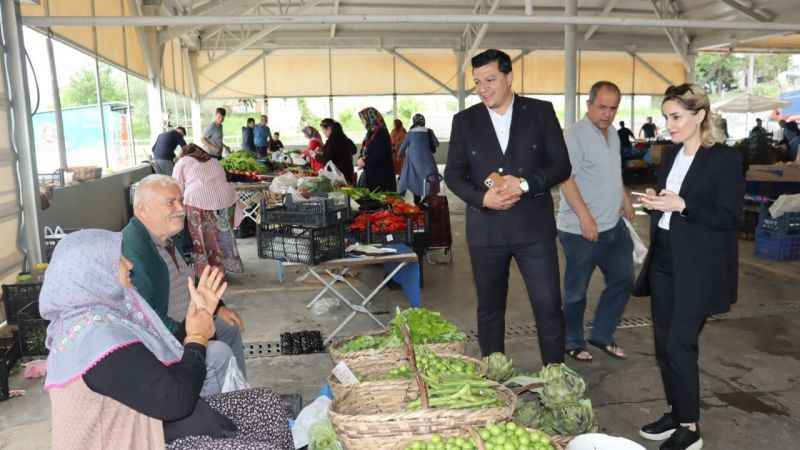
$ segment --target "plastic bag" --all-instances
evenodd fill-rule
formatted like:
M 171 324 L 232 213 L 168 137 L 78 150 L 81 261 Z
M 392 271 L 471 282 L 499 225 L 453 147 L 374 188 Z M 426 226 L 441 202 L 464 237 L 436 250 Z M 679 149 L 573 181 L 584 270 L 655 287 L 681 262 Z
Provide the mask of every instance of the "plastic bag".
M 291 430 L 295 449 L 299 449 L 309 444 L 309 433 L 312 426 L 318 422 L 328 419 L 328 414 L 332 401 L 328 396 L 321 395 L 310 404 L 301 410 L 293 425 Z
M 566 450 L 645 450 L 644 447 L 633 441 L 620 437 L 615 437 L 603 434 L 595 433 L 591 433 L 578 436 L 571 440 Z
M 778 198 L 769 209 L 770 214 L 772 218 L 780 218 L 784 213 L 791 212 L 800 212 L 800 194 L 794 194 L 792 195 L 780 195 Z
M 221 392 L 223 393 L 246 389 L 249 389 L 250 387 L 241 371 L 235 358 L 233 356 L 229 362 Z
M 641 264 L 645 261 L 648 251 L 647 247 L 642 240 L 629 220 L 624 218 L 624 221 L 628 229 L 630 235 L 633 242 L 634 247 L 633 254 L 633 259 L 636 264 Z
M 291 189 L 296 188 L 299 180 L 297 176 L 290 172 L 280 175 L 273 180 L 269 188 L 270 192 L 283 194 L 287 193 Z
M 325 297 L 316 301 L 311 307 L 311 311 L 314 316 L 323 316 L 328 313 L 338 308 L 341 303 L 338 298 L 330 297 Z
M 319 171 L 319 176 L 329 179 L 334 186 L 343 186 L 347 184 L 347 181 L 342 172 L 338 168 L 332 161 L 328 161 L 321 171 Z

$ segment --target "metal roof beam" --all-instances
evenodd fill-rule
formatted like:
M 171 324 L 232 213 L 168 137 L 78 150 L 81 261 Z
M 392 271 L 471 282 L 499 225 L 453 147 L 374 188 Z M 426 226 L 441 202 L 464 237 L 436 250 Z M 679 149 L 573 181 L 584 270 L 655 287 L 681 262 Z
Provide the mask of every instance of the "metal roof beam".
M 674 85 L 674 82 L 664 75 L 648 62 L 640 56 L 634 51 L 628 49 L 627 53 L 642 64 L 645 68 L 657 77 L 669 85 Z
M 692 72 L 692 65 L 689 60 L 688 53 L 689 40 L 684 29 L 676 27 L 671 27 L 665 26 L 664 30 L 673 48 L 680 58 L 686 70 Z M 655 14 L 660 19 L 672 19 L 679 18 L 680 14 L 674 8 L 674 4 L 669 0 L 651 0 Z
M 188 26 L 172 27 L 158 32 L 158 41 L 160 45 L 182 36 L 192 34 L 199 30 L 203 26 L 197 25 L 193 26 Z M 231 0 L 210 3 L 192 10 L 192 16 L 205 16 L 222 12 L 230 9 L 233 4 L 241 5 L 241 1 L 237 0 L 229 1 Z
M 464 59 L 462 63 L 462 69 L 466 68 L 471 58 L 482 42 L 488 30 L 489 24 L 488 22 L 482 24 L 471 42 L 467 42 L 468 49 L 464 55 Z M 494 0 L 493 4 L 486 15 L 490 16 L 494 15 L 498 8 L 501 0 Z
M 419 73 L 433 82 L 450 94 L 457 98 L 457 93 L 452 89 L 431 74 L 409 59 L 395 50 L 393 49 L 383 49 L 388 53 L 396 57 L 415 70 Z
M 257 63 L 261 61 L 262 58 L 267 56 L 271 51 L 265 50 L 258 55 L 223 80 L 218 83 L 202 95 L 203 99 L 208 97 L 221 88 L 226 86 L 229 83 L 235 79 Z
M 514 63 L 523 58 L 527 55 L 531 53 L 531 49 L 523 49 L 520 54 L 511 59 L 511 61 L 512 67 Z M 470 95 L 474 92 L 475 88 L 475 86 L 474 86 L 469 89 L 466 90 L 466 95 Z
M 748 7 L 736 0 L 720 0 L 726 5 L 732 8 L 745 17 L 746 17 L 757 22 L 772 22 L 776 15 L 770 11 L 761 9 L 760 11 L 752 7 Z
M 241 51 L 246 49 L 252 45 L 280 28 L 283 24 L 279 24 L 263 30 L 249 37 L 236 46 L 235 48 L 230 50 L 206 64 L 203 68 L 200 69 L 200 74 L 207 72 L 211 67 L 215 66 L 220 62 Z M 317 0 L 306 4 L 297 10 L 296 13 L 301 13 L 315 7 L 325 0 Z M 289 5 L 285 7 L 284 11 L 288 11 Z
M 609 15 L 620 0 L 608 0 L 603 10 L 600 15 L 604 17 Z M 584 33 L 584 40 L 588 42 L 600 26 L 597 25 L 593 25 Z
M 334 2 L 333 11 L 333 15 L 335 16 L 339 14 L 340 0 L 335 0 Z M 330 37 L 331 39 L 335 38 L 336 32 L 336 24 L 331 24 L 330 27 Z

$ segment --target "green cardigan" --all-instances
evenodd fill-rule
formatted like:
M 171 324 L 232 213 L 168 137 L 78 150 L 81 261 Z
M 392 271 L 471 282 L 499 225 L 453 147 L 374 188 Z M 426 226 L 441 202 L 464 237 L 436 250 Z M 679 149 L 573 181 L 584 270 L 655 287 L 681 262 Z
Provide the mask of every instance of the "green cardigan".
M 137 218 L 132 218 L 123 231 L 122 253 L 133 265 L 131 279 L 136 290 L 149 304 L 158 315 L 169 330 L 174 334 L 180 325 L 167 315 L 169 303 L 170 283 L 169 269 L 159 252 L 148 230 Z

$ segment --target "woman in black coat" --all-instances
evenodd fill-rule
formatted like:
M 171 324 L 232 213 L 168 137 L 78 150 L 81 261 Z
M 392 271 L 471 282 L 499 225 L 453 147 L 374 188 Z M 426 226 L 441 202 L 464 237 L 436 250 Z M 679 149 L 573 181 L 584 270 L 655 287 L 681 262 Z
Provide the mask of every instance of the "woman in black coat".
M 395 192 L 397 188 L 393 162 L 390 136 L 382 116 L 374 107 L 368 107 L 359 112 L 359 116 L 367 131 L 362 150 L 363 156 L 357 161 L 357 165 L 364 170 L 364 186 L 371 190 L 378 190 L 386 192 Z
M 344 176 L 348 183 L 355 185 L 356 181 L 353 165 L 353 157 L 357 150 L 355 144 L 344 133 L 341 124 L 330 118 L 321 120 L 320 127 L 327 140 L 324 145 L 321 154 L 317 157 L 320 162 L 325 163 L 332 161 Z
M 699 426 L 699 391 L 698 338 L 707 318 L 711 315 L 727 312 L 737 299 L 738 265 L 737 227 L 744 196 L 744 180 L 740 153 L 720 143 L 725 139 L 710 109 L 708 97 L 699 86 L 688 84 L 668 87 L 661 105 L 667 128 L 677 146 L 663 155 L 656 190 L 648 189 L 641 201 L 651 213 L 650 249 L 634 289 L 634 295 L 651 297 L 652 313 L 657 361 L 661 372 L 666 398 L 672 410 L 657 421 L 644 426 L 639 435 L 652 440 L 669 439 L 660 446 L 661 450 L 682 449 L 700 450 L 703 446 Z

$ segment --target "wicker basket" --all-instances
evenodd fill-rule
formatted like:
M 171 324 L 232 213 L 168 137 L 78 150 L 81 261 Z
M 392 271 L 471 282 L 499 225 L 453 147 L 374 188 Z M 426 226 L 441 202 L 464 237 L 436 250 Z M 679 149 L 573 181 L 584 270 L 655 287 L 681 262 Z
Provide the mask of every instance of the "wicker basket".
M 390 362 L 394 362 L 406 359 L 405 350 L 403 346 L 377 349 L 372 349 L 354 352 L 340 352 L 337 349 L 350 340 L 354 339 L 358 336 L 353 336 L 340 340 L 334 340 L 329 347 L 329 353 L 335 364 L 343 360 L 351 368 L 355 366 L 363 365 L 365 360 L 372 363 L 385 361 Z M 446 355 L 465 355 L 465 341 L 454 342 L 431 344 L 421 344 L 426 348 L 441 356 Z M 388 334 L 387 332 L 373 334 L 376 335 Z
M 355 384 L 347 385 L 341 384 L 332 373 L 327 380 L 333 392 L 335 398 L 343 397 L 348 392 L 357 387 L 361 389 L 368 389 L 373 386 L 386 385 L 390 385 L 399 390 L 406 390 L 409 384 L 414 382 L 414 378 L 385 380 L 366 381 Z M 348 363 L 348 368 L 352 371 L 359 374 L 371 376 L 380 376 L 387 375 L 389 371 L 407 362 L 406 358 L 399 360 L 376 360 L 361 359 L 355 362 L 352 366 Z M 482 361 L 469 357 L 461 355 L 446 355 L 449 357 L 457 358 L 475 364 L 479 373 L 485 373 L 487 366 Z
M 550 441 L 554 450 L 564 450 L 571 439 L 571 437 L 555 436 L 551 436 Z M 453 436 L 458 437 L 462 437 L 466 439 L 471 439 L 480 440 L 480 438 L 477 434 L 462 430 L 463 431 Z M 408 445 L 420 439 L 411 439 L 410 440 L 406 440 L 397 443 L 393 450 L 405 450 Z M 527 428 L 530 432 L 533 429 Z
M 413 411 L 405 411 L 406 402 L 415 400 L 419 394 L 416 383 L 407 383 L 406 389 L 399 389 L 393 385 L 383 385 L 377 384 L 367 387 L 356 386 L 342 396 L 335 399 L 329 413 L 330 420 L 341 442 L 348 450 L 395 450 L 399 443 L 429 439 L 435 434 L 446 436 L 459 435 L 465 428 L 485 426 L 490 423 L 511 420 L 516 404 L 516 396 L 507 388 L 498 384 L 496 389 L 505 406 L 471 410 L 457 409 L 428 409 Z

